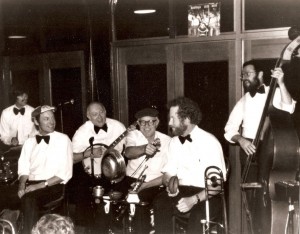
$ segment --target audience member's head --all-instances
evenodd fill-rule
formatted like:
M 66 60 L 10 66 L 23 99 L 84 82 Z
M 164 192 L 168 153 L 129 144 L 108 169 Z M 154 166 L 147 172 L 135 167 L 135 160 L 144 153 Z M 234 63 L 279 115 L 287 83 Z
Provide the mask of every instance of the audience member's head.
M 42 216 L 33 228 L 31 232 L 31 234 L 74 234 L 74 225 L 72 221 L 69 217 L 63 216 L 56 214 L 47 214 L 43 216 Z

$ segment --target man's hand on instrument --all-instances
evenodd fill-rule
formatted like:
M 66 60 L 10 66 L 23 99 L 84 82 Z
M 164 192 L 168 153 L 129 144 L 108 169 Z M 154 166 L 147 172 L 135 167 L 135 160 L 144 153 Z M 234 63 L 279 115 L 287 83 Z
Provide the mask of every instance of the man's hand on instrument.
M 182 212 L 187 212 L 197 203 L 197 199 L 195 199 L 195 196 L 190 196 L 192 197 L 184 197 L 179 200 L 176 206 L 179 211 Z
M 90 155 L 91 158 L 101 158 L 104 154 L 106 150 L 106 148 L 102 146 L 93 148 L 93 154 Z
M 17 137 L 13 137 L 11 140 L 11 145 L 16 146 L 19 144 L 18 138 Z
M 161 142 L 159 138 L 155 138 L 154 140 L 155 141 L 151 143 L 157 148 L 157 151 L 159 151 L 159 149 L 161 146 Z
M 247 155 L 250 155 L 255 153 L 256 152 L 256 148 L 255 145 L 254 145 L 248 140 L 242 137 L 238 140 L 238 144 L 239 143 L 241 147 Z
M 138 193 L 147 187 L 146 186 L 145 183 L 147 182 L 143 182 L 139 187 L 137 191 L 133 191 L 137 193 Z M 137 182 L 135 182 L 130 185 L 131 189 L 130 187 L 129 192 L 131 191 L 132 192 Z
M 153 157 L 157 151 L 157 147 L 154 145 L 150 143 L 146 145 L 145 144 L 144 154 L 148 155 L 146 156 L 149 157 Z
M 136 130 L 136 125 L 132 125 L 134 124 L 130 125 L 127 129 L 129 133 L 130 132 L 134 130 Z
M 278 67 L 273 70 L 271 70 L 272 73 L 271 77 L 276 78 L 277 80 L 278 85 L 283 84 L 284 82 L 284 74 L 281 68 L 279 67 Z

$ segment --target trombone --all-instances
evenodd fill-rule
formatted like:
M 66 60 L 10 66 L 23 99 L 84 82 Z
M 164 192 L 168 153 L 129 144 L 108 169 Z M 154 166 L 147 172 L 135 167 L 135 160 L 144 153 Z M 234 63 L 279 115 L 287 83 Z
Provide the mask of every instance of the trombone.
M 211 224 L 213 224 L 217 226 L 221 231 L 221 233 L 226 234 L 228 233 L 227 211 L 226 207 L 226 203 L 224 193 L 224 179 L 223 174 L 220 168 L 215 166 L 211 166 L 206 168 L 205 173 L 205 187 L 206 199 L 205 203 L 206 211 L 206 219 L 201 220 L 202 225 L 203 229 L 203 234 L 207 234 L 211 232 Z M 210 198 L 217 195 L 221 195 L 222 205 L 222 218 L 221 222 L 215 221 L 210 220 L 209 199 Z

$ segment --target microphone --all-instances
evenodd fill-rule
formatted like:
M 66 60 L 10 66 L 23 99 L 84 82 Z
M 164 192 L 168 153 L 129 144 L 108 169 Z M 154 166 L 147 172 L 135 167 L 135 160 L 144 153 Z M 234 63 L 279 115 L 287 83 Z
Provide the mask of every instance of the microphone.
M 94 137 L 92 137 L 89 139 L 89 143 L 92 148 L 90 149 L 93 151 L 93 147 Z M 92 152 L 92 153 L 93 153 L 94 152 Z
M 89 140 L 89 144 L 92 146 L 93 145 L 94 137 L 91 137 Z
M 60 106 L 64 105 L 71 104 L 73 105 L 75 101 L 74 99 L 69 99 L 71 100 L 61 103 L 59 103 L 58 106 Z

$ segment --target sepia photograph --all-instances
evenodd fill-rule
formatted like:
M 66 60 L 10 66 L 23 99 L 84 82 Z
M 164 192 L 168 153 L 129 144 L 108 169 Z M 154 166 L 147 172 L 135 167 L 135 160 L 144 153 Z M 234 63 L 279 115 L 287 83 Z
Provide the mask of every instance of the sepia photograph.
M 0 0 L 0 234 L 214 234 L 299 234 L 300 164 L 300 0 Z

